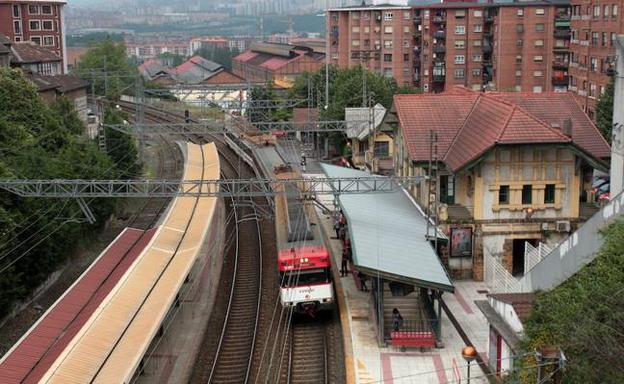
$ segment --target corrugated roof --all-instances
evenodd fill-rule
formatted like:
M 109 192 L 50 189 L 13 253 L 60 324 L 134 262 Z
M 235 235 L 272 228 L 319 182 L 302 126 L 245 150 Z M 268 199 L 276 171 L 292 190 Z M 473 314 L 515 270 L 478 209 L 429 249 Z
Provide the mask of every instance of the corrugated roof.
M 362 140 L 368 136 L 370 128 L 368 122 L 371 117 L 371 108 L 345 108 L 345 119 L 347 127 L 346 133 L 348 138 L 357 138 L 358 140 Z M 372 108 L 373 120 L 373 129 L 377 129 L 382 122 L 386 112 L 385 107 L 378 103 Z
M 143 235 L 143 230 L 127 228 L 112 242 L 73 285 L 61 296 L 0 361 L 0 376 L 4 384 L 38 381 L 82 327 L 148 243 L 156 230 L 150 230 Z
M 29 79 L 37 85 L 39 91 L 43 91 L 51 89 L 56 89 L 59 93 L 63 93 L 79 89 L 84 89 L 90 86 L 88 82 L 78 77 L 71 75 L 49 75 L 29 74 Z
M 393 192 L 372 194 L 343 194 L 339 196 L 339 203 L 347 218 L 351 240 L 355 267 L 371 273 L 378 273 L 391 280 L 401 281 L 423 287 L 439 289 L 452 292 L 455 288 L 440 260 L 426 237 L 426 219 L 404 190 L 397 190 Z M 327 177 L 361 177 L 370 175 L 362 171 L 325 164 L 320 164 Z

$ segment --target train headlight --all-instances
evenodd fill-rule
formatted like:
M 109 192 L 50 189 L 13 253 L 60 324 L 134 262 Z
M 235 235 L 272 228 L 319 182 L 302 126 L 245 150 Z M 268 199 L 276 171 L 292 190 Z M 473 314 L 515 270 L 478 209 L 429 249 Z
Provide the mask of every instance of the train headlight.
M 308 262 L 308 258 L 301 258 L 300 261 L 302 263 L 306 263 Z

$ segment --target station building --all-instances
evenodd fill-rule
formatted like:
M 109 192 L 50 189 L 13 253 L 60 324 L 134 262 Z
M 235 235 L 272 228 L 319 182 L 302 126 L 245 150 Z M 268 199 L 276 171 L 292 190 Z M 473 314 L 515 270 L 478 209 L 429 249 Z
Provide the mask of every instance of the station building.
M 479 93 L 457 88 L 452 92 L 437 94 L 395 95 L 392 110 L 387 119 L 394 128 L 395 146 L 395 174 L 405 176 L 431 175 L 435 185 L 424 180 L 409 191 L 418 203 L 437 219 L 449 239 L 438 251 L 453 277 L 484 280 L 484 274 L 494 273 L 499 265 L 515 276 L 526 273 L 525 246 L 558 243 L 596 211 L 592 196 L 592 177 L 594 169 L 607 170 L 610 147 L 570 93 Z

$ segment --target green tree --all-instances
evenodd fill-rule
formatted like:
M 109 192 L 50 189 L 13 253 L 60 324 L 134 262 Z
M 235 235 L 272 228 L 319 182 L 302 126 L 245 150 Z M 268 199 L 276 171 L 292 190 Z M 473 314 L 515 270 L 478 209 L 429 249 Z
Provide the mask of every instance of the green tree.
M 255 122 L 286 121 L 292 117 L 292 111 L 284 108 L 277 109 L 271 108 L 254 108 L 247 111 L 247 116 L 250 122 Z M 267 85 L 262 87 L 256 86 L 252 88 L 249 97 L 250 102 L 261 100 L 279 100 L 279 97 L 273 85 L 270 81 Z
M 133 94 L 133 87 L 137 77 L 137 70 L 129 64 L 126 54 L 126 48 L 123 42 L 117 43 L 110 39 L 106 40 L 90 47 L 81 60 L 76 69 L 75 73 L 82 78 L 93 82 L 93 87 L 97 95 L 102 95 L 112 99 L 118 99 L 122 93 L 126 93 Z
M 620 222 L 611 225 L 602 232 L 605 240 L 596 258 L 573 276 L 551 291 L 539 293 L 531 314 L 525 325 L 525 336 L 523 340 L 524 352 L 531 353 L 545 346 L 555 346 L 561 348 L 567 359 L 564 383 L 621 383 L 623 375 L 621 358 L 624 354 L 624 290 L 622 283 L 624 279 L 624 223 Z M 535 383 L 535 373 L 530 367 L 535 365 L 535 357 L 528 357 L 522 361 L 517 377 L 523 383 Z
M 366 105 L 379 103 L 388 109 L 391 105 L 393 96 L 398 88 L 395 80 L 367 70 L 360 66 L 342 69 L 330 65 L 329 70 L 329 100 L 325 101 L 325 67 L 315 73 L 305 73 L 297 78 L 291 92 L 292 97 L 301 98 L 308 98 L 309 95 L 314 98 L 315 103 L 321 110 L 320 117 L 327 120 L 344 120 L 344 109 L 348 107 L 359 107 Z M 363 98 L 364 75 L 366 77 L 367 101 Z
M 614 78 L 612 78 L 606 87 L 604 93 L 601 94 L 596 105 L 595 114 L 596 112 L 596 124 L 602 134 L 609 143 L 611 143 L 612 136 L 613 120 L 614 94 Z
M 51 107 L 46 106 L 38 95 L 35 87 L 20 70 L 0 68 L 0 178 L 52 179 L 57 178 L 85 179 L 117 177 L 119 171 L 108 156 L 100 152 L 95 144 L 82 136 L 82 125 L 76 118 L 71 103 L 61 100 Z M 25 199 L 6 192 L 0 192 L 0 254 L 4 255 L 0 263 L 0 317 L 6 315 L 12 308 L 13 303 L 25 297 L 64 261 L 85 236 L 90 235 L 97 227 L 63 221 L 64 217 L 82 217 L 79 208 L 72 200 Z M 89 203 L 100 225 L 111 212 L 113 201 L 103 199 Z
M 138 176 L 141 171 L 141 166 L 138 161 L 138 151 L 135 142 L 131 136 L 108 127 L 105 128 L 107 152 L 113 160 L 120 171 L 119 178 L 128 179 Z M 104 124 L 111 125 L 115 125 L 124 124 L 126 116 L 123 113 L 112 108 L 106 108 L 104 115 Z

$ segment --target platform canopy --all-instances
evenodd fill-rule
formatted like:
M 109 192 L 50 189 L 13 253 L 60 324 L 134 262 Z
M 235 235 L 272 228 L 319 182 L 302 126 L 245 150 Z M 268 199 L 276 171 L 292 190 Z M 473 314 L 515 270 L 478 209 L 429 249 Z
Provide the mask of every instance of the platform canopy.
M 453 284 L 430 242 L 426 238 L 426 217 L 404 189 L 399 188 L 393 192 L 382 194 L 339 195 L 339 204 L 347 219 L 351 242 L 354 266 L 365 273 L 374 276 L 378 274 L 385 279 L 411 284 L 416 286 L 454 292 Z M 367 172 L 322 163 L 322 169 L 328 177 L 352 177 L 371 176 Z

